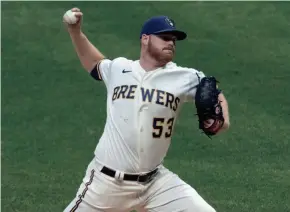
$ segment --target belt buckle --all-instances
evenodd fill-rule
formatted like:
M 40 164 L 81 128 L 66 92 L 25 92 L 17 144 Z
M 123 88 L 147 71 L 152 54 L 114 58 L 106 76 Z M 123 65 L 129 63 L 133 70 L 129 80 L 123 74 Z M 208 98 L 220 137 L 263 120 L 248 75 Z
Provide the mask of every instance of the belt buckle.
M 157 174 L 158 173 L 158 169 L 156 172 L 148 176 L 143 183 L 147 183 L 151 181 Z M 146 174 L 142 175 L 139 175 L 137 179 L 137 182 L 141 182 L 139 181 L 140 177 L 142 177 L 148 175 Z
M 140 178 L 145 176 L 145 174 L 140 174 L 139 176 L 138 174 L 137 181 L 138 183 L 142 183 L 140 181 Z M 147 180 L 144 181 L 144 182 L 145 183 Z
M 140 182 L 140 177 L 145 176 L 143 175 L 138 175 L 137 180 L 137 182 Z

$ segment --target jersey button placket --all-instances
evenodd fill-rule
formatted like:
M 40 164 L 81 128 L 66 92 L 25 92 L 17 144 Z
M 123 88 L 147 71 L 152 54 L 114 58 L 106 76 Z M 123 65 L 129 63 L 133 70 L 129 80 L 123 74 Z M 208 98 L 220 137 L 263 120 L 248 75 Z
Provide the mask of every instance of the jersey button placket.
M 141 154 L 145 151 L 144 150 L 142 143 L 143 143 L 142 140 L 143 138 L 144 140 L 144 136 L 142 136 L 142 134 L 144 131 L 143 122 L 144 112 L 149 108 L 145 105 L 141 105 L 140 109 L 139 110 L 139 151 Z
M 143 114 L 144 108 L 142 104 L 139 110 L 139 132 L 143 132 L 142 120 L 141 116 L 142 118 L 142 112 Z
M 139 117 L 141 116 L 144 111 L 148 109 L 149 108 L 145 105 L 141 105 L 140 110 L 139 108 L 139 112 L 140 116 Z M 141 133 L 142 132 L 144 131 L 144 128 L 142 124 L 142 119 L 138 120 L 140 121 L 140 126 L 139 124 L 140 128 L 139 127 Z

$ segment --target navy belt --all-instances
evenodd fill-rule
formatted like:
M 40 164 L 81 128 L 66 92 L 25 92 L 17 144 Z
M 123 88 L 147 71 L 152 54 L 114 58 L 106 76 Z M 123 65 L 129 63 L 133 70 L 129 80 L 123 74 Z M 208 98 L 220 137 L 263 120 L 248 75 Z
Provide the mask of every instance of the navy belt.
M 155 177 L 158 171 L 158 168 L 156 168 L 156 169 L 148 173 L 140 175 L 134 174 L 124 174 L 123 180 L 128 181 L 132 181 L 144 183 L 149 182 Z M 109 176 L 114 178 L 115 177 L 116 171 L 109 168 L 105 166 L 101 169 L 101 172 Z

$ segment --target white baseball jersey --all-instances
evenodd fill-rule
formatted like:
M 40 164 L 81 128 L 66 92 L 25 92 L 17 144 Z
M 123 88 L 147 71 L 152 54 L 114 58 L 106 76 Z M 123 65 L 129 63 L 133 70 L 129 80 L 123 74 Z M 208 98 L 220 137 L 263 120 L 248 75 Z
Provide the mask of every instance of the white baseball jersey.
M 107 117 L 105 127 L 103 133 L 95 150 L 96 159 L 100 163 L 114 169 L 128 173 L 139 173 L 151 171 L 163 162 L 163 160 L 167 153 L 178 114 L 184 102 L 194 101 L 197 86 L 199 82 L 205 75 L 201 72 L 191 68 L 181 67 L 172 62 L 163 67 L 147 72 L 142 68 L 138 60 L 135 61 L 120 57 L 113 60 L 105 59 L 100 62 L 90 74 L 96 79 L 104 81 L 107 89 Z

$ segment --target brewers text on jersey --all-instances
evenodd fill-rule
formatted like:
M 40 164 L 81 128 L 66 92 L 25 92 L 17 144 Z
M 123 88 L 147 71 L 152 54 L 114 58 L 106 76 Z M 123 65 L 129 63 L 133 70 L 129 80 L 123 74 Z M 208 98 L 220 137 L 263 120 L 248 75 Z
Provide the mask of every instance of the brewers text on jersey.
M 174 111 L 176 111 L 180 100 L 179 98 L 168 92 L 156 89 L 149 89 L 142 87 L 139 88 L 141 89 L 137 91 L 142 93 L 141 94 L 143 102 L 153 103 L 161 105 L 168 107 Z M 134 99 L 135 97 L 136 87 L 137 89 L 138 85 L 122 85 L 114 88 L 114 92 L 112 98 L 113 101 L 120 98 L 125 99 Z

